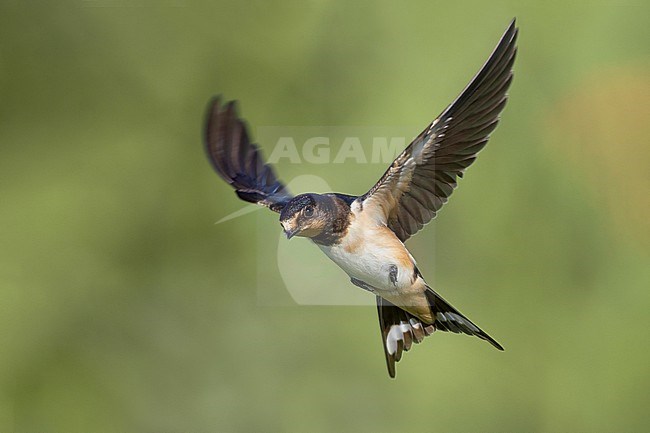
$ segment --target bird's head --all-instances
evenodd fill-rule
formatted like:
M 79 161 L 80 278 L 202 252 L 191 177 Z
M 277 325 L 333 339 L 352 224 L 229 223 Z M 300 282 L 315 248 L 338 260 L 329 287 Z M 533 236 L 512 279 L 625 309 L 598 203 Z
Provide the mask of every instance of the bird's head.
M 280 222 L 288 239 L 294 236 L 299 236 L 312 238 L 321 234 L 328 224 L 330 217 L 326 203 L 325 197 L 318 194 L 301 194 L 290 200 L 280 213 Z

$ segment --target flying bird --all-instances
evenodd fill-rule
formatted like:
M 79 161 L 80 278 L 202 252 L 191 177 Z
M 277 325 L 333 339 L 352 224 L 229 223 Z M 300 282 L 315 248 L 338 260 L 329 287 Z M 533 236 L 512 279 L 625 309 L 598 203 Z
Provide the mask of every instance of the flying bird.
M 467 334 L 485 340 L 499 350 L 504 350 L 501 345 L 439 295 L 425 280 L 404 243 L 433 218 L 448 200 L 467 167 L 471 165 L 496 127 L 507 100 L 507 91 L 512 81 L 518 31 L 514 18 L 489 58 L 460 95 L 410 143 L 369 191 L 360 196 L 337 193 L 292 195 L 263 158 L 257 145 L 251 142 L 245 122 L 238 115 L 235 101 L 222 104 L 218 96 L 209 103 L 204 137 L 208 157 L 217 173 L 232 186 L 240 199 L 264 206 L 277 213 L 287 238 L 298 236 L 309 238 L 327 256 L 346 272 L 353 284 L 375 295 L 382 341 L 389 375 L 395 378 L 395 364 L 414 343 L 419 343 L 436 330 Z

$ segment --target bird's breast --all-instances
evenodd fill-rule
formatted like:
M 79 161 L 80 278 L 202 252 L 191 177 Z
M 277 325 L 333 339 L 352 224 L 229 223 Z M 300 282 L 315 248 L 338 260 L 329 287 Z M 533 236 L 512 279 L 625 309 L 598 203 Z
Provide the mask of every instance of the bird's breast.
M 369 224 L 361 218 L 355 218 L 349 227 L 346 235 L 338 244 L 327 246 L 319 245 L 322 251 L 351 277 L 358 279 L 380 290 L 395 291 L 413 284 L 415 261 L 402 243 L 389 228 L 383 225 Z

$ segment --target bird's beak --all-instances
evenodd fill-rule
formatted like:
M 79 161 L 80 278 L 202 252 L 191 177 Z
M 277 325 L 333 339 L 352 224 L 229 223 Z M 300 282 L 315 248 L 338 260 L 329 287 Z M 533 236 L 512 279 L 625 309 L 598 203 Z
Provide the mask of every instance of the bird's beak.
M 285 236 L 286 234 L 287 239 L 290 239 L 296 235 L 298 231 L 298 228 L 296 227 L 292 227 L 288 225 L 282 224 L 284 230 Z
M 287 239 L 291 239 L 296 234 L 297 230 L 293 229 L 294 230 L 285 230 L 285 234 L 287 237 Z

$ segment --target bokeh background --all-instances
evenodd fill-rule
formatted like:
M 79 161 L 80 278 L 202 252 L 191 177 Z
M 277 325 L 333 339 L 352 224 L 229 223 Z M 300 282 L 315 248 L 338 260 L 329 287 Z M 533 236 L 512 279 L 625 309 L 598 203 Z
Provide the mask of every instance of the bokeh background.
M 82 0 L 54 2 L 0 2 L 0 432 L 361 432 L 430 431 L 453 432 L 648 432 L 650 267 L 649 192 L 650 186 L 650 3 L 643 1 L 423 1 L 413 2 L 275 1 L 234 2 Z M 205 161 L 201 137 L 205 105 L 214 93 L 238 100 L 251 126 L 411 126 L 415 135 L 455 97 L 481 65 L 514 15 L 521 29 L 515 82 L 500 126 L 439 217 L 408 244 L 425 275 L 448 299 L 507 347 L 503 354 L 476 339 L 440 333 L 410 351 L 398 366 L 396 381 L 387 377 L 374 307 L 273 305 L 259 300 L 260 284 L 282 289 L 276 262 L 260 263 L 258 258 L 278 249 L 276 215 L 255 213 L 216 226 L 214 222 L 243 206 Z M 281 164 L 276 168 L 286 182 L 305 172 L 324 178 L 334 190 L 362 194 L 383 172 L 384 166 Z M 326 282 L 358 290 L 323 256 Z M 272 242 L 259 242 L 258 233 L 269 231 Z M 260 269 L 270 277 L 259 282 Z

